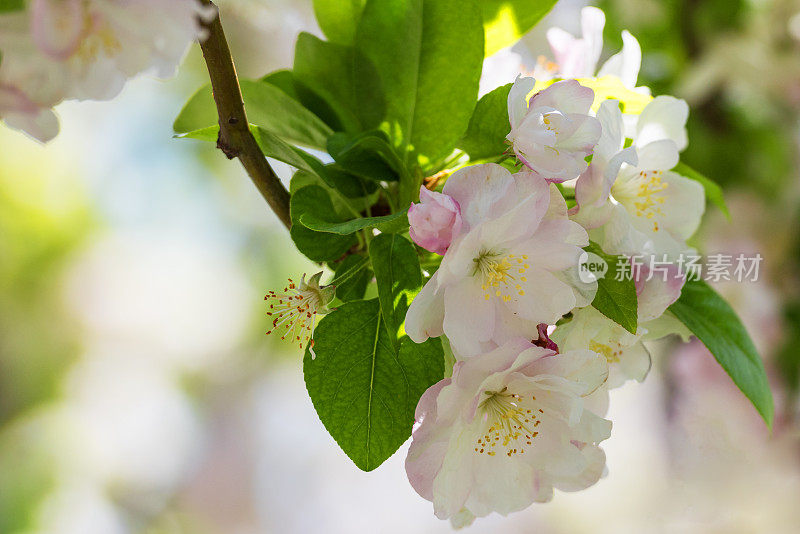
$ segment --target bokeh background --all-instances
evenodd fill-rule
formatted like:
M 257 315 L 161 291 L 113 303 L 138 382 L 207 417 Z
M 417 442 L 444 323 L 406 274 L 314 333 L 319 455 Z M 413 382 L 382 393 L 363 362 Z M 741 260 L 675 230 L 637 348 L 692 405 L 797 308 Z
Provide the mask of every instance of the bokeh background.
M 229 162 L 208 144 L 171 138 L 171 123 L 185 99 L 206 80 L 199 49 L 192 49 L 177 77 L 167 82 L 138 77 L 113 102 L 68 102 L 58 107 L 63 133 L 44 147 L 0 125 L 0 534 L 192 534 L 449 532 L 407 482 L 403 467 L 406 446 L 372 474 L 358 471 L 325 433 L 304 390 L 299 352 L 265 336 L 264 292 L 315 267 L 292 250 L 291 241 L 236 163 Z M 760 281 L 716 285 L 742 316 L 766 363 L 776 399 L 777 421 L 771 434 L 701 345 L 654 344 L 655 369 L 643 384 L 630 384 L 612 394 L 613 435 L 605 444 L 609 474 L 586 492 L 556 495 L 554 501 L 505 518 L 479 520 L 468 532 L 541 533 L 800 533 L 800 423 L 797 397 L 800 354 L 800 190 L 800 0 L 608 0 L 599 4 L 607 13 L 605 58 L 621 46 L 620 29 L 627 28 L 640 40 L 644 53 L 640 84 L 687 99 L 692 109 L 686 162 L 724 185 L 733 221 L 710 207 L 695 245 L 707 252 L 763 254 Z M 294 39 L 300 30 L 318 33 L 309 0 L 221 0 L 223 21 L 242 77 L 254 77 L 291 64 Z M 513 50 L 531 67 L 547 49 L 543 31 L 552 24 L 578 33 L 581 1 L 561 0 L 554 11 Z M 507 58 L 487 62 L 485 84 L 494 86 L 514 80 Z M 286 179 L 291 169 L 275 165 Z

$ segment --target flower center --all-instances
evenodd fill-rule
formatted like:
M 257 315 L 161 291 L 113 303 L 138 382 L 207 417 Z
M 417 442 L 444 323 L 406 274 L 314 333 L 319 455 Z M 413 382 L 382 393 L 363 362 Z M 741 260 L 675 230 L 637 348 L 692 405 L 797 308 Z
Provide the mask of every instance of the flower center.
M 621 345 L 617 344 L 618 345 L 617 350 L 612 349 L 610 346 L 603 344 L 598 343 L 593 340 L 589 342 L 589 349 L 594 352 L 600 354 L 605 357 L 608 363 L 617 363 L 620 361 L 620 357 L 622 353 Z
M 500 298 L 505 302 L 511 301 L 513 291 L 520 296 L 524 296 L 525 292 L 520 282 L 524 283 L 528 280 L 524 275 L 530 267 L 527 254 L 519 256 L 489 251 L 481 251 L 479 255 L 472 260 L 475 264 L 473 275 L 481 274 L 482 280 L 482 288 L 484 292 L 484 297 L 487 301 L 493 296 Z
M 485 423 L 486 431 L 478 438 L 474 451 L 480 454 L 495 456 L 497 448 L 505 449 L 505 453 L 508 457 L 525 452 L 524 446 L 531 446 L 534 439 L 538 436 L 539 432 L 534 429 L 542 422 L 539 418 L 544 412 L 541 408 L 537 409 L 532 403 L 537 399 L 532 394 L 529 398 L 521 395 L 509 392 L 505 387 L 499 391 L 486 391 L 487 398 L 481 402 L 479 406 L 480 416 Z
M 264 299 L 270 303 L 267 315 L 273 317 L 273 329 L 267 332 L 267 336 L 273 332 L 280 333 L 282 340 L 288 339 L 299 344 L 300 348 L 304 347 L 311 337 L 315 324 L 316 316 L 322 304 L 322 300 L 318 290 L 300 288 L 289 278 L 289 285 L 281 292 L 269 291 Z
M 669 185 L 662 182 L 663 171 L 641 171 L 636 177 L 631 180 L 623 187 L 615 186 L 614 191 L 615 196 L 628 199 L 636 216 L 648 219 L 653 219 L 658 215 L 664 215 L 661 206 L 666 200 L 664 191 Z M 653 221 L 653 228 L 655 232 L 659 231 L 658 221 Z

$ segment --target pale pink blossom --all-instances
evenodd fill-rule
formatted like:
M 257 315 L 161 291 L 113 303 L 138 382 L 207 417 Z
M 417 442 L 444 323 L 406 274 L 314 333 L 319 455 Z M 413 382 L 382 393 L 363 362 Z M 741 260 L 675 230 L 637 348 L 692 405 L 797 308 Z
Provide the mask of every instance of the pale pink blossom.
M 573 79 L 557 82 L 528 98 L 528 94 L 533 90 L 535 83 L 533 78 L 518 77 L 508 95 L 508 108 L 511 130 L 507 137 L 516 155 L 523 164 L 550 181 L 561 182 L 578 177 L 587 167 L 586 159 L 592 152 L 601 134 L 601 126 L 597 119 L 589 114 L 594 98 L 594 90 L 583 86 Z
M 514 175 L 496 163 L 467 167 L 456 172 L 447 181 L 443 192 L 455 200 L 461 208 L 462 225 L 443 257 L 440 267 L 411 304 L 406 317 L 405 331 L 416 342 L 446 334 L 455 352 L 462 357 L 472 356 L 517 335 L 535 340 L 539 323 L 552 324 L 575 307 L 587 305 L 593 298 L 597 283 L 581 284 L 576 275 L 578 260 L 588 240 L 585 230 L 568 219 L 566 203 L 554 184 L 548 185 L 542 177 L 529 171 Z
M 407 474 L 414 489 L 424 498 L 432 501 L 436 516 L 442 519 L 452 518 L 459 525 L 467 524 L 474 516 L 481 517 L 496 512 L 504 515 L 525 508 L 534 502 L 546 502 L 552 498 L 554 488 L 564 491 L 577 491 L 593 485 L 600 477 L 605 467 L 605 455 L 597 444 L 610 436 L 611 422 L 586 408 L 584 400 L 605 382 L 608 372 L 605 358 L 590 350 L 576 350 L 559 354 L 517 338 L 477 358 L 456 363 L 452 376 L 430 387 L 421 398 L 416 411 L 416 426 L 406 461 Z
M 412 203 L 408 211 L 408 217 L 410 225 L 409 233 L 412 240 L 419 246 L 437 254 L 443 255 L 452 241 L 454 236 L 459 234 L 462 224 L 462 220 L 458 203 L 448 195 L 428 190 L 423 185 L 420 189 L 420 203 Z

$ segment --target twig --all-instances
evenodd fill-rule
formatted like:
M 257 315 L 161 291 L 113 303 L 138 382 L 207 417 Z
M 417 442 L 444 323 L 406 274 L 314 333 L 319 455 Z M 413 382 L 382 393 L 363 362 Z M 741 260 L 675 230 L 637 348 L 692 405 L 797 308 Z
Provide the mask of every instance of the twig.
M 228 44 L 217 11 L 217 15 L 209 22 L 201 21 L 208 34 L 207 38 L 200 43 L 211 81 L 214 99 L 218 110 L 220 128 L 218 137 L 217 146 L 229 159 L 238 158 L 249 176 L 271 208 L 287 228 L 292 227 L 289 211 L 289 194 L 269 164 L 249 129 L 238 79 Z M 203 5 L 217 7 L 209 0 L 199 0 Z

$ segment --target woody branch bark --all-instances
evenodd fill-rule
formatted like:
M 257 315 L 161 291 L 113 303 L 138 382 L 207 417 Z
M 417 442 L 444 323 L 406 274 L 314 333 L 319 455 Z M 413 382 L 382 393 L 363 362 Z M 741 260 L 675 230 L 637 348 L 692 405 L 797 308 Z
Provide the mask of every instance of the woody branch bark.
M 219 118 L 219 132 L 217 146 L 229 159 L 238 158 L 245 170 L 264 198 L 281 221 L 288 228 L 292 227 L 289 212 L 289 194 L 269 164 L 249 129 L 238 79 L 233 61 L 218 13 L 211 22 L 202 22 L 208 33 L 207 38 L 200 43 L 209 74 Z M 216 7 L 210 0 L 198 0 L 204 5 Z

